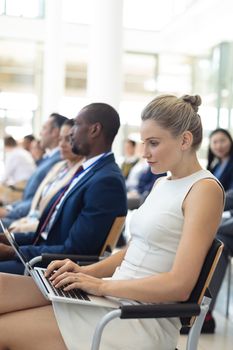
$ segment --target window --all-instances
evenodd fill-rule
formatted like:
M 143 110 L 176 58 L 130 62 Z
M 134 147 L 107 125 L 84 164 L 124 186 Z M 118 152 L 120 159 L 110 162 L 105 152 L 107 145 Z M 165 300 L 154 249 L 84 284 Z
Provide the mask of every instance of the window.
M 0 14 L 3 15 L 20 17 L 35 18 L 39 18 L 44 17 L 44 0 L 0 0 Z

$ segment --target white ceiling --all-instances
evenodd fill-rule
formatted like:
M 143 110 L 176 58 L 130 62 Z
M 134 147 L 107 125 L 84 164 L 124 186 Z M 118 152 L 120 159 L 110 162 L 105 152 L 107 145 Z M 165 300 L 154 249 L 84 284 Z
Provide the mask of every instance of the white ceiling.
M 136 0 L 124 0 L 124 50 L 144 52 L 153 52 L 157 53 L 164 52 L 172 52 L 197 55 L 207 54 L 208 50 L 222 41 L 233 41 L 233 28 L 232 24 L 233 10 L 233 0 Z M 43 41 L 46 34 L 45 27 L 43 21 L 13 18 L 2 16 L 0 22 L 0 38 L 1 54 L 7 53 L 3 48 L 4 39 L 18 40 L 25 39 L 32 41 Z M 68 44 L 76 44 L 84 46 L 88 45 L 88 25 L 84 23 L 80 24 L 66 23 L 64 26 L 65 39 Z M 88 0 L 83 1 L 77 0 L 73 0 L 76 6 L 82 2 L 82 6 L 90 4 Z M 68 0 L 64 0 L 71 4 L 72 0 Z M 85 12 L 83 9 L 83 18 L 85 19 Z M 137 22 L 140 29 L 136 28 Z M 25 49 L 23 54 L 27 55 Z M 7 44 L 5 48 L 7 51 Z

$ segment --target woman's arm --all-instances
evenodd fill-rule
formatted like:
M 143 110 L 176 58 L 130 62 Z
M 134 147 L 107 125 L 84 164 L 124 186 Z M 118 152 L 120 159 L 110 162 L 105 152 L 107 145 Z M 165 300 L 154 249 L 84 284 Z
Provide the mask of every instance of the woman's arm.
M 172 268 L 169 272 L 134 280 L 103 280 L 91 277 L 81 273 L 68 275 L 63 275 L 56 287 L 68 283 L 70 285 L 64 289 L 81 288 L 91 293 L 98 295 L 105 295 L 138 300 L 144 302 L 158 302 L 181 301 L 187 300 L 191 292 L 195 285 L 208 250 L 211 245 L 220 222 L 223 206 L 223 192 L 219 185 L 214 180 L 204 179 L 195 184 L 185 199 L 183 207 L 184 213 L 184 225 L 181 239 Z
M 63 260 L 59 261 L 54 261 L 49 264 L 46 272 L 46 276 L 52 275 L 50 279 L 56 284 L 62 279 L 61 275 L 67 272 L 77 273 L 81 272 L 88 275 L 100 278 L 111 277 L 115 270 L 117 266 L 119 266 L 123 260 L 127 250 L 127 247 L 118 252 L 103 260 L 99 262 L 86 266 L 80 266 L 68 259 Z M 53 273 L 55 269 L 56 273 Z

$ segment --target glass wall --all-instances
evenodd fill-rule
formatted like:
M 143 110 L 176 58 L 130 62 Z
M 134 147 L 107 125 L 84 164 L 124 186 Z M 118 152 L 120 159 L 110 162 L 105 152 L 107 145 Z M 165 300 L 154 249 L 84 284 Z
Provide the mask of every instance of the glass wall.
M 17 17 L 34 18 L 40 18 L 44 17 L 44 0 L 0 0 L 0 15 L 13 16 Z
M 180 53 L 170 50 L 157 50 L 151 41 L 152 47 L 151 52 L 125 49 L 122 57 L 123 71 L 123 84 L 120 108 L 121 121 L 124 127 L 124 137 L 132 134 L 134 138 L 139 139 L 140 114 L 145 104 L 158 94 L 165 93 L 171 93 L 179 96 L 185 93 L 190 94 L 201 94 L 203 101 L 200 111 L 204 127 L 204 145 L 200 153 L 201 157 L 205 158 L 209 132 L 218 126 L 233 129 L 232 105 L 233 101 L 233 44 L 229 42 L 223 42 L 196 53 Z M 44 54 L 45 46 L 45 33 L 40 36 L 35 31 L 35 38 L 18 38 L 15 32 L 15 38 L 0 37 L 0 120 L 2 133 L 11 132 L 16 138 L 21 138 L 24 132 L 34 131 L 38 132 L 38 127 L 34 128 L 36 116 L 41 117 Z M 195 0 L 161 0 L 157 1 L 151 0 L 138 1 L 130 0 L 125 0 L 123 22 L 125 30 L 140 30 L 149 35 L 153 32 L 162 31 L 175 17 L 184 15 L 193 5 Z M 88 44 L 83 39 L 80 45 L 72 35 L 71 39 L 64 43 L 64 94 L 62 99 L 60 112 L 69 116 L 74 117 L 87 100 L 86 92 L 87 82 Z M 0 0 L 0 15 L 23 18 L 40 19 L 31 23 L 32 27 L 37 23 L 43 23 L 41 29 L 45 28 L 44 18 L 46 1 L 41 0 Z M 91 15 L 91 0 L 64 0 L 62 17 L 64 26 L 68 24 L 73 29 L 76 25 L 77 35 L 81 36 L 85 27 L 88 31 Z M 140 16 L 143 7 L 147 16 Z

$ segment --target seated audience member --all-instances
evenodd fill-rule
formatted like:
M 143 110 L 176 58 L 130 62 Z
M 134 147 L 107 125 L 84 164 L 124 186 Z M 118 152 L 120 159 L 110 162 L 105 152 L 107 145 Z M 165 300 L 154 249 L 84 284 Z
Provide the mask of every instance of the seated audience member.
M 142 157 L 140 160 L 139 158 L 137 162 L 130 170 L 127 179 L 125 180 L 127 192 L 129 192 L 134 190 L 137 188 L 141 174 L 146 170 L 148 166 L 144 159 Z
M 128 191 L 127 192 L 127 197 L 128 209 L 133 210 L 133 209 L 137 209 L 144 201 L 150 192 L 155 182 L 159 177 L 168 175 L 166 173 L 158 174 L 153 174 L 149 166 L 147 166 L 145 170 L 141 173 L 139 177 L 138 182 L 135 187 L 133 187 Z M 137 166 L 136 164 L 135 167 Z
M 29 152 L 28 152 L 18 145 L 15 139 L 11 136 L 7 136 L 4 138 L 5 156 L 5 171 L 1 180 L 0 191 L 0 199 L 4 204 L 10 203 L 22 197 L 23 189 L 24 189 L 28 179 L 30 178 L 33 173 L 35 169 L 35 164 L 33 159 Z
M 35 232 L 37 228 L 39 223 L 39 219 L 43 211 L 49 202 L 70 180 L 82 163 L 83 157 L 75 154 L 72 151 L 70 141 L 70 135 L 71 129 L 74 125 L 74 119 L 69 119 L 62 125 L 60 133 L 59 145 L 62 161 L 55 164 L 48 174 L 44 179 L 40 185 L 33 198 L 29 214 L 25 217 L 18 220 L 12 223 L 9 228 L 11 232 L 25 232 L 23 233 L 31 232 Z
M 128 139 L 124 141 L 124 153 L 125 157 L 123 163 L 121 164 L 121 168 L 123 176 L 127 179 L 130 172 L 130 171 L 138 161 L 139 159 L 137 155 L 136 154 L 136 142 L 132 140 Z
M 211 171 L 219 180 L 222 184 L 225 190 L 226 191 L 233 188 L 233 141 L 231 136 L 229 132 L 224 129 L 219 128 L 211 132 L 210 136 L 210 140 L 208 152 L 208 160 L 207 169 Z
M 31 143 L 30 148 L 30 152 L 37 166 L 42 162 L 43 162 L 43 158 L 45 154 L 45 149 L 41 146 L 41 142 L 38 140 L 33 140 Z
M 35 140 L 35 139 L 34 135 L 30 134 L 25 136 L 24 135 L 22 143 L 22 147 L 29 152 L 30 152 L 31 143 Z
M 10 206 L 0 208 L 0 216 L 3 220 L 4 224 L 8 227 L 12 222 L 18 219 L 27 215 L 30 209 L 32 199 L 37 189 L 42 181 L 54 164 L 61 160 L 60 156 L 60 152 L 58 146 L 60 129 L 62 125 L 67 118 L 56 113 L 53 113 L 44 124 L 41 131 L 41 146 L 47 150 L 47 155 L 36 169 L 33 174 L 27 182 L 26 186 L 24 190 L 22 200 L 14 203 Z
M 164 95 L 156 98 L 143 110 L 142 117 L 141 136 L 145 144 L 144 156 L 150 165 L 153 173 L 158 174 L 169 171 L 171 175 L 158 181 L 143 204 L 132 216 L 131 231 L 132 238 L 127 247 L 108 258 L 96 264 L 81 267 L 68 260 L 55 261 L 48 266 L 47 273 L 55 287 L 63 287 L 65 291 L 80 288 L 94 295 L 136 300 L 142 303 L 162 303 L 187 300 L 196 283 L 206 255 L 212 243 L 221 218 L 224 199 L 224 194 L 221 186 L 210 172 L 201 168 L 196 153 L 202 139 L 201 119 L 197 112 L 201 100 L 199 96 L 184 96 L 180 98 L 170 95 Z M 0 295 L 2 302 L 0 306 L 0 346 L 4 349 L 23 349 L 32 346 L 34 350 L 41 349 L 74 349 L 78 350 L 89 349 L 96 324 L 108 312 L 109 308 L 55 302 L 51 303 L 45 299 L 30 277 L 1 274 Z M 101 344 L 101 350 L 118 349 L 157 349 L 161 350 L 176 349 L 181 323 L 179 318 L 168 319 L 112 320 L 103 334 Z M 90 135 L 97 132 L 97 125 L 94 124 Z M 76 145 L 84 150 L 84 143 L 77 141 Z M 79 128 L 84 129 L 84 124 L 79 121 Z M 10 334 L 9 329 L 14 329 L 14 337 Z
M 111 151 L 112 143 L 120 125 L 119 115 L 112 106 L 102 103 L 93 103 L 83 108 L 77 116 L 71 135 L 72 151 L 76 154 L 86 158 L 82 168 L 77 170 L 71 180 L 49 203 L 43 212 L 36 233 L 15 233 L 16 240 L 21 247 L 21 251 L 26 258 L 30 259 L 45 252 L 50 253 L 85 254 L 94 255 L 99 254 L 115 218 L 119 216 L 125 216 L 127 212 L 126 197 L 124 179 Z M 0 245 L 0 260 L 0 271 L 22 274 L 24 269 L 22 263 L 16 258 L 12 247 L 8 245 L 3 233 L 0 237 L 0 242 L 5 243 Z

